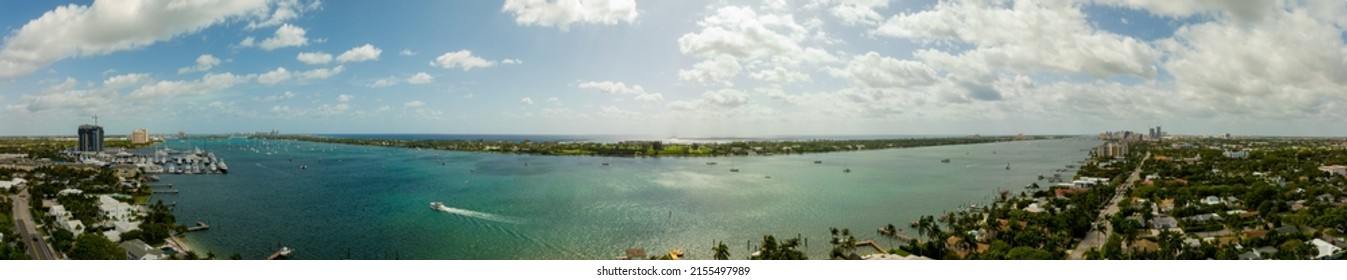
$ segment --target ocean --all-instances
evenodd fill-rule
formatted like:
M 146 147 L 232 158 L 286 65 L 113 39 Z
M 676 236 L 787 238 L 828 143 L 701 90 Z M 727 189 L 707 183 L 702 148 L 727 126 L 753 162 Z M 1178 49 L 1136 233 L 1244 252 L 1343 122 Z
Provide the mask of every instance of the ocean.
M 799 155 L 698 158 L 631 158 L 521 155 L 425 150 L 253 139 L 170 140 L 164 144 L 173 149 L 203 148 L 225 160 L 231 169 L 228 175 L 160 175 L 163 184 L 173 184 L 181 193 L 157 195 L 153 198 L 174 204 L 179 223 L 207 222 L 211 230 L 189 233 L 186 238 L 202 251 L 223 257 L 237 252 L 250 259 L 263 258 L 282 246 L 293 248 L 297 259 L 612 259 L 628 248 L 643 248 L 652 255 L 683 248 L 691 259 L 710 259 L 715 241 L 728 244 L 733 259 L 745 259 L 763 235 L 807 238 L 810 258 L 825 258 L 831 249 L 829 228 L 849 228 L 858 239 L 874 239 L 887 249 L 900 243 L 877 235 L 876 229 L 890 223 L 902 228 L 922 215 L 937 215 L 967 205 L 989 203 L 1000 189 L 1016 193 L 1042 176 L 1086 158 L 1096 140 L 1062 139 Z M 431 210 L 430 202 L 443 202 L 446 211 Z

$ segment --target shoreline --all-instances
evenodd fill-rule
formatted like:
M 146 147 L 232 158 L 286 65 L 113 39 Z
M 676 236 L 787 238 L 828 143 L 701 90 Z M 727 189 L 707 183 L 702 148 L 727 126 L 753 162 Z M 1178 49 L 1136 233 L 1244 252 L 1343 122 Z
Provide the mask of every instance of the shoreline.
M 185 241 L 185 235 L 181 235 L 177 236 L 173 236 L 166 240 L 165 245 L 169 247 L 174 249 L 178 254 L 184 254 L 189 251 L 196 252 L 200 256 L 204 256 L 202 252 L 198 252 L 195 247 L 189 242 Z

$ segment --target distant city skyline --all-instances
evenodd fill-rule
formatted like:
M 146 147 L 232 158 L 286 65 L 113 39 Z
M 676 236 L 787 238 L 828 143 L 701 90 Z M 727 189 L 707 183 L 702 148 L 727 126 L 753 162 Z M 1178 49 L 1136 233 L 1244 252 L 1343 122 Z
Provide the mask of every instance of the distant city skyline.
M 310 134 L 375 133 L 578 135 L 644 135 L 674 137 L 758 137 L 788 135 L 933 135 L 1094 134 L 1128 129 L 1142 134 L 1157 126 L 1174 135 L 1347 136 L 1347 1 L 884 1 L 822 0 L 800 1 L 645 1 L 617 0 L 397 1 L 393 2 L 274 0 L 210 1 L 91 1 L 4 1 L 0 53 L 0 136 L 72 136 L 96 114 L 107 135 L 126 135 L 143 128 L 154 134 L 214 134 L 267 131 Z

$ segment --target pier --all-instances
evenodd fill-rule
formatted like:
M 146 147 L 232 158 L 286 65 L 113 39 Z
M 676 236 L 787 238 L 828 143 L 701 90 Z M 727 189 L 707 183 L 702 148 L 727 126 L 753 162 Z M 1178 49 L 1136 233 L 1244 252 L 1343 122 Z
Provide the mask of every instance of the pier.
M 152 193 L 175 194 L 179 193 L 179 189 L 154 189 L 153 191 L 152 189 Z
M 268 255 L 267 260 L 275 260 L 283 258 L 287 258 L 291 255 L 293 251 L 289 248 L 287 247 L 283 247 L 269 256 Z
M 883 248 L 874 240 L 860 240 L 862 241 L 857 241 L 856 246 L 859 247 L 863 247 L 868 246 L 872 247 L 876 250 L 881 253 L 885 253 L 888 251 Z
M 202 231 L 207 230 L 211 227 L 209 225 L 201 221 L 197 221 L 195 226 L 187 228 L 187 232 Z

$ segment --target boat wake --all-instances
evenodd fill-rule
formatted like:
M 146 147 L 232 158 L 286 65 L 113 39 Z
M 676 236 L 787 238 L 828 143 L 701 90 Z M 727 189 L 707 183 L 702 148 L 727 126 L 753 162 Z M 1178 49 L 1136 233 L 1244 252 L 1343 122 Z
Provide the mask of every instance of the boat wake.
M 481 212 L 458 208 L 451 207 L 443 205 L 439 205 L 434 209 L 439 211 L 466 217 L 474 218 L 498 222 L 518 224 L 523 222 L 515 218 L 499 215 Z
M 970 165 L 966 165 L 963 167 L 968 168 L 979 166 L 983 164 L 972 164 Z

